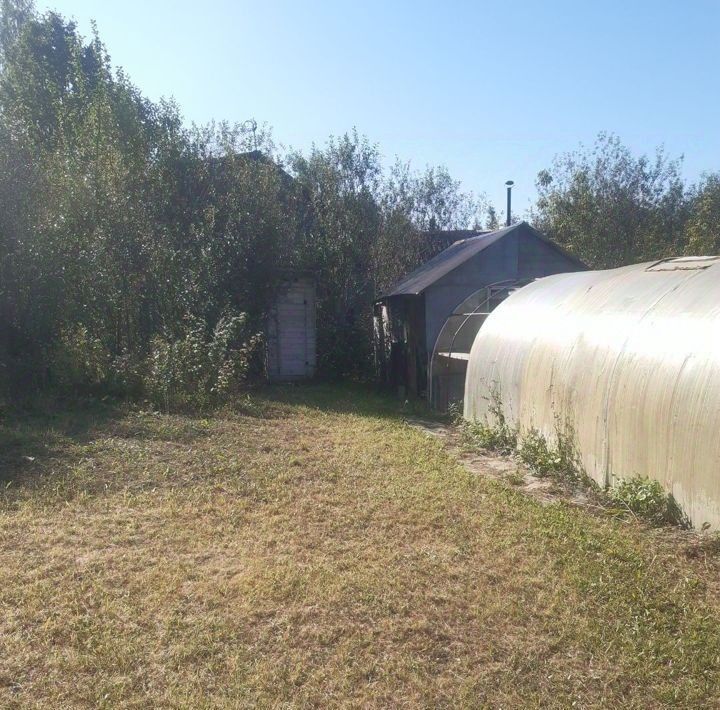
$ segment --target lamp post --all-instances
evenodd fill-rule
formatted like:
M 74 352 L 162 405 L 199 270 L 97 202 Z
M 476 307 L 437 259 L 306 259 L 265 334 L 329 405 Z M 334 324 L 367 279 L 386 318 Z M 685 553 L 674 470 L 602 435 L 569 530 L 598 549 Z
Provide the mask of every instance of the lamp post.
M 506 221 L 506 225 L 508 228 L 511 224 L 511 191 L 515 181 L 509 180 L 505 183 L 507 190 L 507 200 Z

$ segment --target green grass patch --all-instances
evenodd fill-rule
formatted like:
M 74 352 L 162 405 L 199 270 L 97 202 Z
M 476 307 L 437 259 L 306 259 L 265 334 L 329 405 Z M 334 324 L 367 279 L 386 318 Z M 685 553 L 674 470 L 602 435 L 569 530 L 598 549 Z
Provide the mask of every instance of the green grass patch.
M 0 707 L 438 707 L 712 707 L 720 680 L 720 597 L 713 581 L 719 569 L 709 545 L 689 545 L 663 529 L 587 512 L 562 503 L 541 505 L 508 483 L 468 472 L 438 441 L 407 425 L 402 404 L 360 388 L 327 385 L 273 388 L 252 394 L 252 401 L 205 418 L 120 409 L 92 421 L 82 412 L 3 421 L 0 441 L 8 442 L 6 479 L 12 481 L 0 497 Z M 30 443 L 41 443 L 32 462 L 21 457 Z

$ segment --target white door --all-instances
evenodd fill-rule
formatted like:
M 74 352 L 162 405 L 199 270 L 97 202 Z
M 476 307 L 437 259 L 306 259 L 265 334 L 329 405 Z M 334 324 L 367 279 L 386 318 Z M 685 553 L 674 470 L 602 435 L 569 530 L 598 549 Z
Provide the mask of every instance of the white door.
M 277 376 L 281 379 L 294 379 L 314 376 L 315 366 L 315 317 L 314 284 L 306 280 L 299 280 L 290 284 L 287 290 L 278 298 L 276 315 L 277 331 Z

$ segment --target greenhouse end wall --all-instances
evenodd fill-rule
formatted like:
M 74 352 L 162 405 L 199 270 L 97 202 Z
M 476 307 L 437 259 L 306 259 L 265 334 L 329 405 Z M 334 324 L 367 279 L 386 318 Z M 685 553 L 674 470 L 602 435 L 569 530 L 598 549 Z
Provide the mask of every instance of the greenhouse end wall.
M 604 271 L 570 273 L 543 278 L 515 292 L 488 317 L 472 346 L 465 389 L 465 418 L 488 419 L 495 399 L 509 422 L 517 424 L 522 433 L 537 428 L 548 440 L 556 440 L 559 430 L 572 438 L 586 473 L 601 485 L 612 485 L 615 480 L 644 476 L 660 481 L 696 527 L 706 522 L 717 529 L 720 524 L 720 298 L 720 263 L 718 256 L 667 260 Z

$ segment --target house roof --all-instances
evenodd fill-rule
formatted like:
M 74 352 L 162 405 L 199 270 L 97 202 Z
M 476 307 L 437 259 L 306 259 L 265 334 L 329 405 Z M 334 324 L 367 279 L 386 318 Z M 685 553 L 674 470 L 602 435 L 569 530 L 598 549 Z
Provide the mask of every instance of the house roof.
M 458 240 L 434 257 L 409 274 L 391 289 L 383 298 L 404 295 L 418 295 L 438 280 L 477 254 L 508 235 L 521 230 L 531 234 L 582 267 L 587 268 L 581 261 L 553 242 L 526 222 L 521 222 L 509 227 Z
M 426 240 L 433 250 L 431 256 L 435 256 L 440 251 L 447 248 L 457 241 L 464 240 L 485 234 L 490 230 L 459 230 L 430 230 L 422 233 Z

